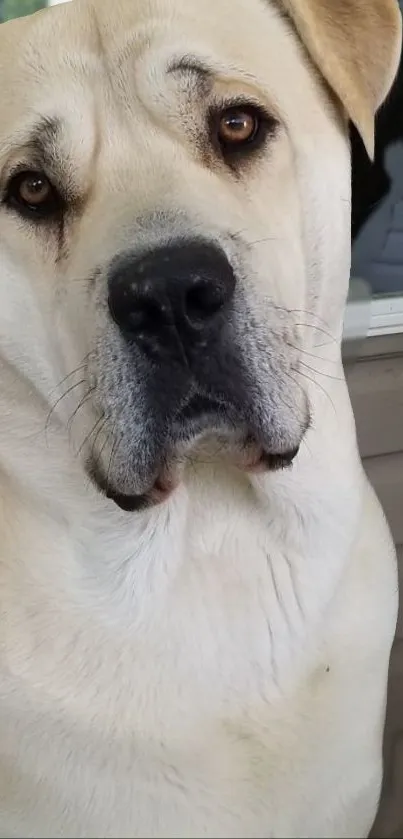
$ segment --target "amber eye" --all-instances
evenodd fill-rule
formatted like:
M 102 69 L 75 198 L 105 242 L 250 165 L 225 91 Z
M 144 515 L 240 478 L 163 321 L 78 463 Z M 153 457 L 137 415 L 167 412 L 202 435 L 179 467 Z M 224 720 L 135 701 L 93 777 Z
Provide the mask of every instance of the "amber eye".
M 6 202 L 22 213 L 43 218 L 47 218 L 57 213 L 61 208 L 62 201 L 59 194 L 48 178 L 43 172 L 37 171 L 23 171 L 12 177 L 8 185 Z
M 259 132 L 261 121 L 260 115 L 254 108 L 238 106 L 227 109 L 220 114 L 218 124 L 218 139 L 221 145 L 225 148 L 232 148 L 241 147 L 251 143 L 256 137 Z

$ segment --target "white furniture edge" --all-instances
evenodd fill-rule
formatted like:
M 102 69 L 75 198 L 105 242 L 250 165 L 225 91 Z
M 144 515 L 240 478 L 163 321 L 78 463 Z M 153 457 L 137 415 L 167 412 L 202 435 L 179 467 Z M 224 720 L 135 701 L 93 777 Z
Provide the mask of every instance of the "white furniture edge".
M 384 335 L 403 332 L 403 296 L 397 296 L 374 298 L 371 302 L 370 322 L 368 336 L 373 336 Z
M 403 333 L 403 294 L 394 296 L 384 296 L 349 301 L 346 309 L 344 325 L 344 340 L 359 340 L 366 337 L 375 337 Z

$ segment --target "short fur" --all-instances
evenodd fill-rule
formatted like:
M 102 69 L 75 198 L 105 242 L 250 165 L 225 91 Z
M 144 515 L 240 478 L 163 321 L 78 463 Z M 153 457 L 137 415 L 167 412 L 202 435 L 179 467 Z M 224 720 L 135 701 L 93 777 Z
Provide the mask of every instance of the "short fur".
M 370 149 L 374 114 L 392 79 L 400 34 L 393 0 L 283 2 L 314 62 L 277 6 L 258 0 L 79 0 L 0 27 L 0 834 L 15 837 L 365 837 L 375 816 L 382 775 L 382 741 L 388 662 L 397 612 L 396 561 L 388 526 L 361 466 L 340 349 L 350 261 L 350 153 L 345 112 L 355 121 Z M 237 283 L 229 317 L 214 346 L 199 349 L 191 364 L 195 380 L 220 391 L 234 410 L 232 426 L 249 424 L 278 456 L 301 444 L 291 469 L 248 472 L 247 452 L 227 430 L 203 424 L 198 448 L 190 426 L 181 451 L 173 446 L 175 410 L 188 398 L 185 368 L 165 359 L 153 367 L 121 334 L 108 311 L 108 277 L 116 262 L 193 236 L 218 246 L 232 264 Z M 258 153 L 231 168 L 216 156 L 206 133 L 208 109 L 240 96 L 261 103 L 277 125 Z M 8 184 L 15 167 L 45 168 L 65 192 L 67 209 L 58 223 L 35 225 L 7 204 Z M 128 514 L 100 492 L 91 463 L 101 470 L 107 486 L 126 493 L 155 493 L 156 470 L 172 469 L 178 487 L 162 502 Z M 179 65 L 193 60 L 211 65 L 203 83 Z M 319 67 L 340 101 L 329 95 L 313 64 Z
M 395 77 L 399 61 L 401 39 L 397 36 L 402 26 L 401 15 L 397 2 L 387 2 L 381 0 L 295 0 L 281 0 L 281 6 L 291 18 L 312 59 L 344 107 L 348 118 L 352 121 L 362 138 L 369 156 L 374 157 L 374 115 L 389 91 Z

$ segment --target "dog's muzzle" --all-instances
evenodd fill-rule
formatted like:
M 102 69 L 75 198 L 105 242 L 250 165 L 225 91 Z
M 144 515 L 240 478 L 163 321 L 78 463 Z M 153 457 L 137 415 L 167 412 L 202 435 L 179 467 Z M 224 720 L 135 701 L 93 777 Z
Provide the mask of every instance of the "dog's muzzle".
M 133 510 L 165 499 L 179 481 L 181 468 L 189 453 L 197 451 L 199 444 L 214 441 L 210 449 L 222 453 L 243 470 L 277 469 L 290 464 L 296 455 L 304 429 L 303 422 L 294 421 L 294 431 L 287 435 L 275 430 L 283 420 L 276 420 L 275 387 L 276 371 L 259 382 L 259 372 L 253 372 L 246 346 L 248 339 L 259 343 L 256 357 L 264 359 L 264 341 L 260 341 L 233 267 L 224 251 L 217 243 L 195 239 L 174 241 L 141 254 L 128 253 L 113 260 L 108 273 L 108 309 L 119 335 L 119 351 L 127 369 L 132 370 L 125 386 L 121 385 L 115 399 L 121 405 L 120 450 L 126 452 L 119 467 L 114 459 L 115 470 L 108 469 L 108 480 L 100 462 L 89 463 L 88 470 L 99 488 L 123 508 Z

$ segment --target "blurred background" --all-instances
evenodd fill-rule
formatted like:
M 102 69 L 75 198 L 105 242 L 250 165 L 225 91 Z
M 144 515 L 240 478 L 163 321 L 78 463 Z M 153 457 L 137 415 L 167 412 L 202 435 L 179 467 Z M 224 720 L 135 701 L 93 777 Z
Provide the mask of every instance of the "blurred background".
M 42 0 L 0 0 L 0 22 L 3 22 L 12 18 L 30 14 L 44 7 L 47 3 Z

